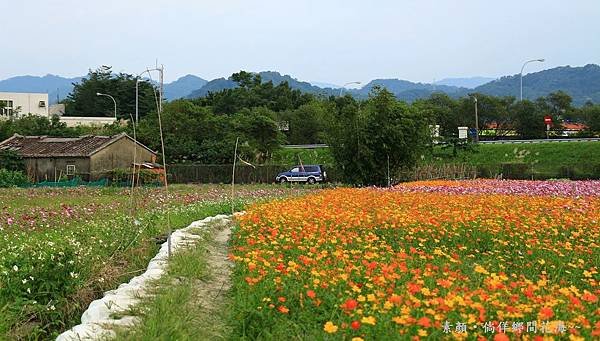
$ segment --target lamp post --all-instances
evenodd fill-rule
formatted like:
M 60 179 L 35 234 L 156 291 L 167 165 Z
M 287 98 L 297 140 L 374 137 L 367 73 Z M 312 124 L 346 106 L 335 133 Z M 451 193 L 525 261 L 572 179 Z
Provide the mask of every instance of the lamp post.
M 135 120 L 137 124 L 139 120 L 139 83 L 143 81 L 139 78 L 145 73 L 148 73 L 148 75 L 152 75 L 149 73 L 152 71 L 159 71 L 159 80 L 160 84 L 159 95 L 157 106 L 157 110 L 160 112 L 162 108 L 163 86 L 163 77 L 164 69 L 157 67 L 153 69 L 147 69 L 138 74 L 136 78 L 136 82 L 135 91 L 136 91 L 135 98 Z
M 528 63 L 535 62 L 543 62 L 546 60 L 544 59 L 534 59 L 532 60 L 526 61 L 523 65 L 521 69 L 520 76 L 520 101 L 524 100 L 523 99 L 523 72 L 524 68 Z
M 341 89 L 340 87 L 340 92 L 339 96 L 341 97 L 343 93 L 343 91 L 347 85 L 350 85 L 355 84 L 359 85 L 362 83 L 359 81 L 353 81 L 355 82 L 351 82 L 345 83 L 342 87 Z
M 105 96 L 111 98 L 114 104 L 114 113 L 115 121 L 117 118 L 117 106 L 116 101 L 113 96 L 107 94 L 99 93 L 99 92 L 95 94 L 98 96 Z
M 477 97 L 473 96 L 474 100 L 475 110 L 475 130 L 476 128 L 475 142 L 478 143 L 479 141 L 479 136 L 478 117 L 478 102 Z

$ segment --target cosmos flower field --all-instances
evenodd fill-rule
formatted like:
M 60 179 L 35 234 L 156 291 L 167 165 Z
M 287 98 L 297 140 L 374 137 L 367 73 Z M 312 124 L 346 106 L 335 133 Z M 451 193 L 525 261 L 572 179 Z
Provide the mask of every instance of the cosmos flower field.
M 335 339 L 356 340 L 407 339 L 487 339 L 495 340 L 522 339 L 536 340 L 557 339 L 587 340 L 600 338 L 600 273 L 600 181 L 549 182 L 477 180 L 473 181 L 441 181 L 410 183 L 387 189 L 337 189 L 255 205 L 239 218 L 230 256 L 235 264 L 233 303 L 236 336 L 250 338 Z
M 136 188 L 135 213 L 131 211 L 130 191 L 123 188 L 13 189 L 0 189 L 0 340 L 29 339 L 51 339 L 62 331 L 79 323 L 81 314 L 92 300 L 142 272 L 166 237 L 168 210 L 172 228 L 186 227 L 192 221 L 216 214 L 231 212 L 229 195 L 231 187 L 220 185 L 174 185 L 168 198 L 162 188 Z M 237 188 L 237 209 L 242 209 L 246 202 L 290 195 L 290 191 L 278 186 L 248 185 Z M 293 190 L 294 195 L 305 190 Z

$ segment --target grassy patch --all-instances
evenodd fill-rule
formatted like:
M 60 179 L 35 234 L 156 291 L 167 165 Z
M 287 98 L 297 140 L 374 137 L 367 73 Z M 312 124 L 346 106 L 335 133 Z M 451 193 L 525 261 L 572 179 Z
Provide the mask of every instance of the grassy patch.
M 504 163 L 524 163 L 532 167 L 534 175 L 538 178 L 559 178 L 563 177 L 576 178 L 595 178 L 600 177 L 600 142 L 569 142 L 566 143 L 505 144 L 481 144 L 475 147 L 475 152 L 459 152 L 457 156 L 453 157 L 451 149 L 436 148 L 432 157 L 428 158 L 427 163 L 464 163 L 492 169 L 497 168 Z
M 570 178 L 577 179 L 600 178 L 600 142 L 573 142 L 555 143 L 509 144 L 481 144 L 475 147 L 475 151 L 458 151 L 457 156 L 453 156 L 452 149 L 436 147 L 431 154 L 425 156 L 423 162 L 428 164 L 465 163 L 479 167 L 482 171 L 479 176 L 484 177 L 503 172 L 500 166 L 504 163 L 523 163 L 528 165 L 529 172 L 533 168 L 534 178 L 538 179 L 547 178 Z M 331 165 L 335 163 L 328 148 L 319 148 L 315 149 L 281 149 L 273 154 L 272 164 L 294 165 L 299 163 L 298 155 L 304 164 L 320 164 Z
M 207 340 L 222 339 L 228 337 L 229 331 L 223 311 L 228 300 L 225 296 L 225 292 L 205 292 L 197 289 L 212 279 L 215 274 L 208 261 L 207 256 L 210 247 L 216 243 L 213 237 L 218 228 L 214 224 L 210 224 L 207 229 L 200 234 L 204 237 L 190 248 L 175 253 L 168 266 L 167 274 L 155 283 L 155 288 L 152 296 L 145 298 L 142 303 L 132 310 L 132 314 L 138 316 L 141 320 L 140 324 L 129 330 L 119 330 L 117 339 L 124 340 Z

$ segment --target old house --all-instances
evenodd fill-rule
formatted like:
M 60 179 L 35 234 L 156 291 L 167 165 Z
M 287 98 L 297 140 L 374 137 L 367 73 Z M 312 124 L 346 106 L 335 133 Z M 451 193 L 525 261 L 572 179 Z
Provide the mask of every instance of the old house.
M 136 152 L 135 159 L 136 164 L 147 162 L 155 163 L 157 154 L 142 144 L 138 142 L 136 148 L 136 142 L 126 134 L 122 133 L 114 136 L 85 136 L 73 138 L 38 136 L 23 136 L 16 134 L 10 138 L 0 143 L 0 150 L 5 149 L 13 150 L 23 157 L 29 177 L 35 181 L 55 181 L 62 177 L 72 178 L 78 176 L 87 181 L 93 181 L 105 177 L 111 170 L 119 168 L 131 168 L 134 161 L 134 151 Z

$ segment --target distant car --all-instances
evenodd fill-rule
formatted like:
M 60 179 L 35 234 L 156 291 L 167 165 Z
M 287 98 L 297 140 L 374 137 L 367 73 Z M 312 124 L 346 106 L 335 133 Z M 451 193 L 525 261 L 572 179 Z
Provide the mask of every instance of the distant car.
M 300 165 L 294 167 L 288 171 L 280 173 L 276 176 L 275 180 L 280 183 L 295 182 L 305 182 L 309 184 L 314 184 L 318 182 L 324 182 L 327 178 L 326 173 L 322 165 Z

